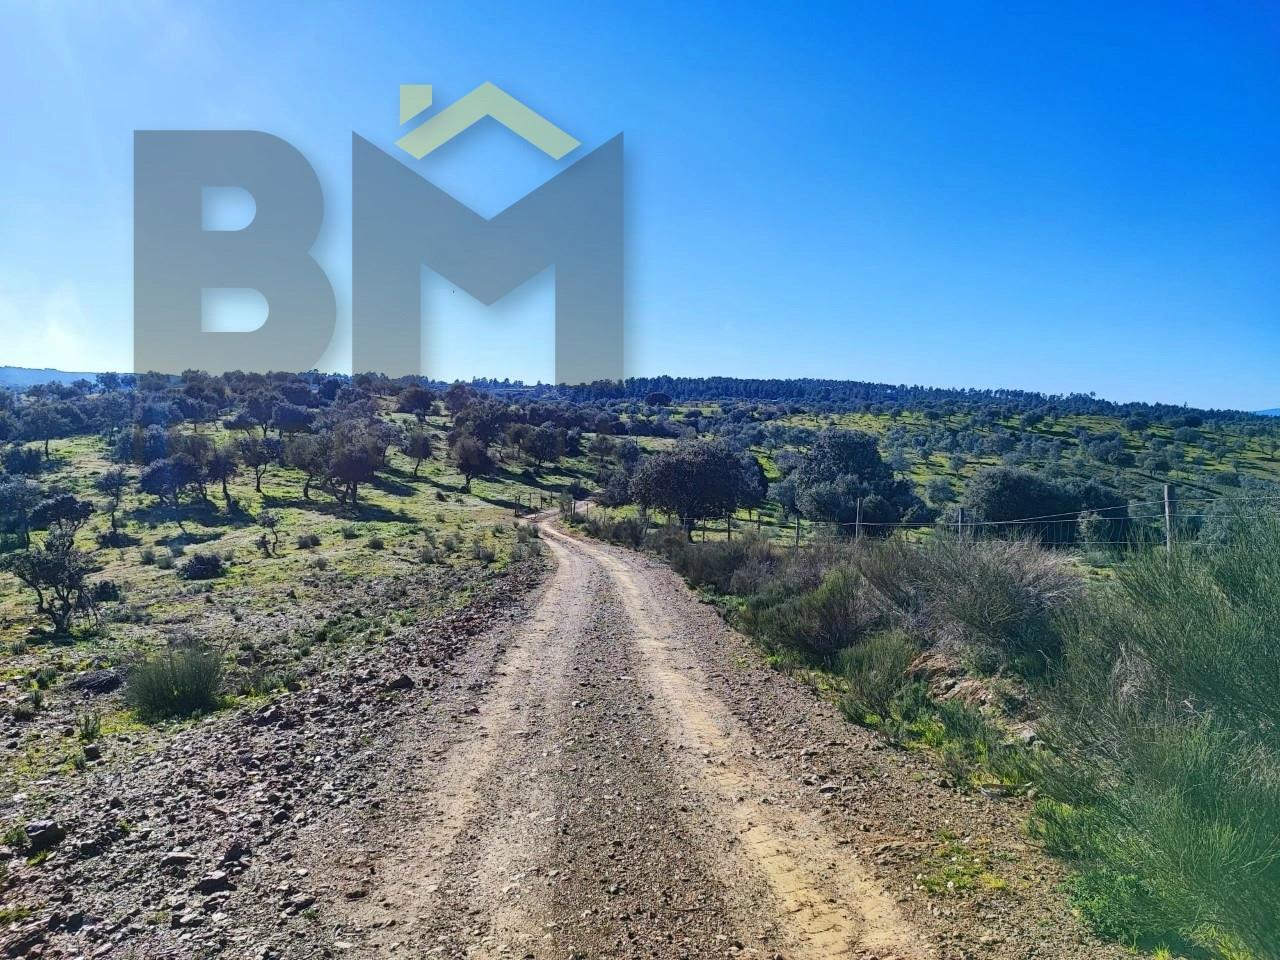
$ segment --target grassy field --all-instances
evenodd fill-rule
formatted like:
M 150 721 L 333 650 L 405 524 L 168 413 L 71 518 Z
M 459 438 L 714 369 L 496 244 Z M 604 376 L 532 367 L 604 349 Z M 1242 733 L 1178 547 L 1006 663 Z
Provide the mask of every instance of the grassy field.
M 472 578 L 498 576 L 511 560 L 539 549 L 517 526 L 516 507 L 554 503 L 563 489 L 592 480 L 597 467 L 585 457 L 566 458 L 535 473 L 523 463 L 501 464 L 491 476 L 475 479 L 469 492 L 446 456 L 446 419 L 432 418 L 436 452 L 413 476 L 414 462 L 396 450 L 376 481 L 361 488 L 358 509 L 342 508 L 330 494 L 314 487 L 309 501 L 302 496 L 304 475 L 276 464 L 267 469 L 258 493 L 251 470 L 244 470 L 228 485 L 233 504 L 228 508 L 218 487 L 208 489 L 209 502 L 187 497 L 178 511 L 136 491 L 137 467 L 127 467 L 131 483 L 118 515 L 124 546 L 100 547 L 96 538 L 109 530 L 109 515 L 97 510 L 77 541 L 100 568 L 92 579 L 116 584 L 120 600 L 102 604 L 98 624 L 81 623 L 69 637 L 50 639 L 34 610 L 33 595 L 11 576 L 0 576 L 0 687 L 9 706 L 35 705 L 39 717 L 71 716 L 59 708 L 80 698 L 61 684 L 75 674 L 134 662 L 170 644 L 175 637 L 192 637 L 221 649 L 240 677 L 231 700 L 261 698 L 298 675 L 321 670 L 335 640 L 371 643 L 390 632 L 467 602 Z M 38 722 L 11 726 L 0 777 L 12 788 L 55 771 L 72 772 L 79 744 Z M 105 439 L 80 436 L 51 443 L 51 461 L 40 478 L 49 488 L 101 504 L 92 482 L 112 465 Z M 393 593 L 405 582 L 427 582 L 411 613 L 385 614 L 375 606 L 361 607 L 364 595 Z M 224 575 L 207 581 L 187 581 L 178 576 L 182 563 L 200 554 L 215 554 L 224 561 Z M 128 711 L 120 707 L 102 717 L 103 735 L 126 734 L 139 726 Z M 279 518 L 273 533 L 259 525 L 264 512 Z M 228 439 L 220 426 L 201 429 L 221 442 Z

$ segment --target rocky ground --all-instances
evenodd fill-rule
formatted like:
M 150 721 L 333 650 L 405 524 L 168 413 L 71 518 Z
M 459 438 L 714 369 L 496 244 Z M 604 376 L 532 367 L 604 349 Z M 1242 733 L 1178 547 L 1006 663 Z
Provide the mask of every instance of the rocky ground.
M 1021 802 L 958 792 L 921 755 L 895 750 L 847 722 L 803 684 L 768 669 L 758 654 L 663 566 L 639 554 L 574 538 L 549 527 L 543 533 L 554 567 L 532 591 L 530 575 L 511 575 L 476 589 L 470 607 L 423 624 L 259 709 L 209 719 L 157 745 L 154 754 L 92 768 L 64 793 L 16 798 L 32 843 L 25 856 L 10 856 L 4 891 L 8 955 L 58 957 L 586 957 L 937 958 L 1099 958 L 1113 953 L 1090 940 L 1061 904 L 1055 869 L 1021 837 Z

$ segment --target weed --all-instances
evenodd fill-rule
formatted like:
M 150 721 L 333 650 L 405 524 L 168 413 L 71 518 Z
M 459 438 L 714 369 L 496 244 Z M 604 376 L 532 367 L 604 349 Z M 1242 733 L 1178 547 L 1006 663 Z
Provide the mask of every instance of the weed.
M 894 700 L 908 682 L 906 673 L 917 653 L 916 647 L 899 631 L 871 635 L 859 644 L 841 651 L 839 665 L 847 688 L 840 705 L 845 714 L 856 722 L 864 722 L 868 715 L 883 717 L 888 715 Z
M 141 719 L 148 721 L 186 717 L 215 710 L 219 707 L 223 672 L 221 651 L 200 643 L 172 647 L 164 653 L 143 662 L 131 671 L 126 690 L 126 700 Z
M 101 715 L 97 711 L 89 710 L 76 715 L 76 729 L 79 740 L 84 743 L 91 743 L 97 740 L 101 734 L 102 724 Z

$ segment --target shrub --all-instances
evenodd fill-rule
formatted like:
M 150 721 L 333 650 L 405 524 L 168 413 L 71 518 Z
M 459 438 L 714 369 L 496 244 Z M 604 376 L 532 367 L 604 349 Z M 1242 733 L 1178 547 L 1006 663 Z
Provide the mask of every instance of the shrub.
M 208 554 L 196 554 L 187 559 L 178 570 L 178 576 L 185 580 L 206 580 L 215 579 L 223 575 L 224 571 L 223 559 L 217 554 L 210 553 Z
M 343 539 L 348 541 L 357 539 L 359 537 L 359 533 L 356 527 L 352 525 L 344 525 L 341 529 L 341 535 Z
M 118 583 L 111 580 L 100 580 L 93 584 L 91 590 L 91 597 L 94 603 L 117 602 L 122 598 L 122 592 Z
M 524 542 L 517 543 L 512 551 L 512 559 L 518 561 L 534 558 L 542 555 L 542 546 L 540 542 L 536 540 L 532 540 Z
M 313 549 L 319 547 L 322 541 L 318 534 L 312 533 L 299 535 L 296 539 L 296 544 L 299 549 Z
M 432 546 L 427 546 L 419 551 L 418 558 L 421 563 L 430 565 L 438 563 L 441 558 L 439 550 Z
M 1169 918 L 1163 915 L 1159 902 L 1137 875 L 1102 869 L 1085 871 L 1066 880 L 1065 887 L 1072 902 L 1087 925 L 1099 936 L 1123 942 L 1132 946 L 1154 943 L 1169 932 Z
M 1131 876 L 1154 904 L 1149 915 L 1215 956 L 1280 957 L 1280 754 L 1280 698 L 1280 659 L 1275 655 L 1280 609 L 1280 521 L 1262 520 L 1242 529 L 1214 552 L 1139 554 L 1118 570 L 1113 588 L 1101 591 L 1066 622 L 1065 658 L 1053 681 L 1040 733 L 1052 749 L 1041 753 L 1040 782 L 1047 797 L 1085 815 L 1041 820 L 1039 829 L 1053 829 L 1057 844 L 1080 850 L 1089 869 L 1102 876 Z M 1130 940 L 1144 933 L 1130 911 L 1117 911 L 1122 922 L 1104 924 Z M 1094 890 L 1090 899 L 1123 900 L 1118 893 Z
M 644 544 L 647 524 L 638 517 L 630 516 L 616 518 L 593 516 L 586 519 L 583 526 L 588 534 L 598 539 L 633 547 L 638 547 Z
M 667 527 L 660 538 L 654 542 L 664 551 L 673 568 L 696 587 L 711 587 L 722 593 L 729 593 L 735 572 L 746 564 L 764 561 L 772 556 L 772 550 L 767 541 L 752 534 L 745 535 L 732 541 L 686 542 L 669 533 Z
M 141 719 L 149 721 L 186 717 L 215 710 L 219 706 L 223 672 L 221 651 L 202 644 L 172 646 L 164 653 L 139 663 L 130 673 L 126 689 L 126 700 Z
M 476 540 L 471 544 L 470 551 L 470 555 L 472 559 L 482 563 L 488 564 L 494 562 L 496 555 L 494 549 L 484 542 L 480 540 Z
M 748 605 L 747 619 L 763 639 L 777 647 L 801 651 L 827 659 L 885 625 L 884 610 L 872 597 L 859 574 L 850 567 L 842 565 L 830 570 L 817 588 L 776 605 L 757 610 Z
M 95 711 L 87 711 L 78 715 L 76 721 L 76 728 L 79 739 L 85 743 L 90 743 L 98 739 L 101 733 L 101 715 Z
M 174 568 L 175 564 L 174 555 L 167 553 L 156 557 L 155 565 L 162 570 L 170 570 Z
M 886 632 L 869 636 L 861 643 L 843 650 L 840 655 L 840 670 L 848 686 L 840 704 L 844 713 L 856 722 L 863 722 L 867 715 L 882 717 L 889 715 L 894 700 L 908 683 L 906 673 L 917 653 L 915 646 L 900 632 Z
M 367 545 L 369 549 L 375 551 L 380 551 L 384 550 L 386 545 L 384 539 L 378 536 L 373 536 L 369 538 Z
M 156 550 L 152 547 L 148 546 L 140 549 L 140 563 L 145 566 L 154 565 L 157 560 Z
M 990 648 L 1001 663 L 1035 676 L 1041 673 L 1061 655 L 1061 641 L 1056 618 L 1082 595 L 1083 582 L 1064 556 L 1045 550 L 1030 541 L 960 539 L 937 533 L 926 543 L 917 547 L 902 543 L 870 544 L 857 555 L 856 567 L 881 595 L 933 637 L 960 647 L 975 645 Z

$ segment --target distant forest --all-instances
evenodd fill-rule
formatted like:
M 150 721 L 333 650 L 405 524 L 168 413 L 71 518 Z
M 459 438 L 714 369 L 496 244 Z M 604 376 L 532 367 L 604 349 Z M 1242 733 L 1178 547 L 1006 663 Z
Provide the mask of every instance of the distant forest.
M 945 414 L 1003 407 L 1012 414 L 1128 416 L 1141 415 L 1156 421 L 1173 421 L 1192 413 L 1207 421 L 1236 421 L 1261 416 L 1243 411 L 1193 408 L 1170 404 L 1118 403 L 1087 394 L 1052 395 L 1026 390 L 966 388 L 960 389 L 828 379 L 749 379 L 729 377 L 681 377 L 659 376 L 630 378 L 622 382 L 603 381 L 579 386 L 526 385 L 517 381 L 478 378 L 471 381 L 473 387 L 490 392 L 562 398 L 580 402 L 608 400 L 641 400 L 654 395 L 664 395 L 676 403 L 733 399 L 778 403 L 794 402 L 816 410 L 827 404 L 832 411 L 859 411 L 890 414 L 895 407 L 904 410 L 934 410 Z

